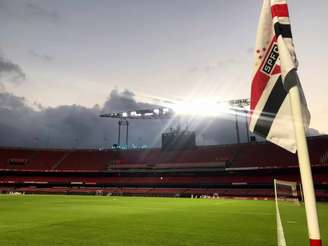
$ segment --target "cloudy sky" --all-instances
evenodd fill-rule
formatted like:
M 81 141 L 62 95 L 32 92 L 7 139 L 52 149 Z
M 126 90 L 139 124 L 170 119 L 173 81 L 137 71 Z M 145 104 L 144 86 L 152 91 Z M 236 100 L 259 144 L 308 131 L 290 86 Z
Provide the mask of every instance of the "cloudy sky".
M 134 106 L 141 102 L 155 104 L 154 98 L 164 100 L 176 100 L 209 98 L 217 101 L 249 97 L 253 58 L 252 51 L 254 45 L 258 19 L 262 1 L 258 0 L 239 1 L 211 0 L 96 0 L 92 1 L 84 0 L 0 0 L 0 68 L 1 112 L 0 131 L 8 133 L 7 126 L 14 127 L 19 143 L 18 129 L 27 133 L 26 139 L 47 138 L 53 139 L 63 131 L 57 128 L 65 126 L 63 111 L 68 110 L 86 110 L 94 115 L 106 109 L 117 110 L 113 97 L 132 101 Z M 311 127 L 322 133 L 328 133 L 326 97 L 328 86 L 324 73 L 327 66 L 328 50 L 325 45 L 328 38 L 328 17 L 326 13 L 328 2 L 324 0 L 313 1 L 289 0 L 292 28 L 297 53 L 300 64 L 299 73 L 312 116 Z M 4 112 L 19 115 L 20 106 L 32 114 L 31 119 L 24 118 L 19 120 L 13 116 L 14 126 Z M 60 113 L 56 127 L 50 124 L 46 115 L 48 111 Z M 32 136 L 26 126 L 37 122 L 43 130 L 42 134 L 36 128 Z M 90 133 L 95 140 L 87 139 L 91 144 L 98 141 L 103 132 Z M 58 141 L 58 145 L 69 138 L 71 142 L 80 141 L 66 133 L 66 138 Z

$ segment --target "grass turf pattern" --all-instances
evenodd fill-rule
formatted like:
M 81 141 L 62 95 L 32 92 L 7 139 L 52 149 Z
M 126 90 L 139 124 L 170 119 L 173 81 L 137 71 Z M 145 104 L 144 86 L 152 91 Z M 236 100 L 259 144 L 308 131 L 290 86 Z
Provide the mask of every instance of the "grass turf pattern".
M 117 197 L 32 195 L 16 196 L 0 195 L 0 246 L 18 245 L 86 245 L 96 246 L 100 245 L 119 246 L 133 245 L 138 246 L 155 246 L 159 245 L 172 246 L 187 246 L 248 245 L 253 246 L 276 245 L 276 233 L 274 201 L 233 200 L 190 199 L 174 198 Z M 283 220 L 288 246 L 296 246 L 308 245 L 304 211 L 304 206 L 295 206 L 289 203 L 282 203 L 281 208 L 284 214 Z M 328 242 L 328 204 L 318 203 L 322 237 L 324 242 Z

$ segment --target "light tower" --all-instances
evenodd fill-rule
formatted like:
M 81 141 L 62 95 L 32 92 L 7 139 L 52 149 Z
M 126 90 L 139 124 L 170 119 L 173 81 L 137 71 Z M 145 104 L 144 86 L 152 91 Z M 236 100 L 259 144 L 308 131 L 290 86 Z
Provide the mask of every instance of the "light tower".
M 122 125 L 124 128 L 124 125 L 126 129 L 126 133 L 125 137 L 126 135 L 125 145 L 128 146 L 128 142 L 129 130 L 129 120 L 128 122 L 127 118 L 121 118 L 120 120 L 119 118 L 118 124 L 119 128 L 118 129 L 118 145 L 120 145 L 121 135 L 121 129 Z
M 159 108 L 145 109 L 141 109 L 129 111 L 119 112 L 114 112 L 100 115 L 100 117 L 119 119 L 118 124 L 118 139 L 117 143 L 120 147 L 121 139 L 121 128 L 126 127 L 125 144 L 128 145 L 129 129 L 130 124 L 129 120 L 140 119 L 146 120 L 155 119 L 169 119 L 180 116 L 174 109 L 167 107 L 157 107 Z M 235 127 L 236 133 L 237 143 L 240 143 L 240 133 L 238 119 L 240 114 L 245 115 L 247 142 L 249 141 L 249 134 L 247 116 L 248 110 L 243 107 L 250 105 L 250 99 L 237 99 L 235 100 L 220 101 L 214 104 L 220 107 L 221 104 L 228 104 L 227 108 L 230 112 L 235 114 Z
M 130 123 L 129 120 L 134 119 L 141 119 L 145 120 L 154 119 L 167 119 L 171 118 L 174 114 L 173 110 L 172 109 L 161 107 L 157 108 L 149 109 L 142 109 L 129 111 L 121 112 L 116 112 L 105 114 L 100 115 L 100 117 L 119 119 L 118 124 L 118 138 L 117 142 L 118 146 L 120 146 L 121 140 L 121 130 L 124 126 L 126 130 L 125 135 L 125 142 L 126 146 L 128 146 L 129 140 L 129 127 Z
M 247 142 L 249 142 L 249 138 L 248 119 L 248 111 L 245 107 L 250 105 L 250 100 L 248 99 L 238 99 L 236 100 L 232 100 L 228 101 L 229 105 L 230 105 L 232 110 L 234 110 L 235 114 L 235 125 L 237 142 L 239 145 L 240 141 L 240 134 L 238 121 L 238 117 L 240 113 L 244 114 L 245 116 L 245 128 L 246 132 Z

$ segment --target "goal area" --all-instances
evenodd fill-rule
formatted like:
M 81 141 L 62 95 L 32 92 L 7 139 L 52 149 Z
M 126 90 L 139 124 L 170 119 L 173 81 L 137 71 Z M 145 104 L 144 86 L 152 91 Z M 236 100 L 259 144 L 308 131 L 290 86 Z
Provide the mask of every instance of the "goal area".
M 294 181 L 290 181 L 274 179 L 274 190 L 275 200 L 276 214 L 277 236 L 277 246 L 286 246 L 286 239 L 285 235 L 284 226 L 286 226 L 286 219 L 287 223 L 297 223 L 290 219 L 290 213 L 288 212 L 280 211 L 285 209 L 287 205 L 290 209 L 295 209 L 296 207 L 300 207 L 301 203 L 303 200 L 302 189 L 301 185 Z M 288 228 L 286 228 L 288 232 Z
M 275 200 L 278 201 L 293 201 L 298 203 L 302 201 L 303 201 L 303 196 L 301 184 L 296 183 L 298 182 L 275 179 L 274 180 L 274 190 Z

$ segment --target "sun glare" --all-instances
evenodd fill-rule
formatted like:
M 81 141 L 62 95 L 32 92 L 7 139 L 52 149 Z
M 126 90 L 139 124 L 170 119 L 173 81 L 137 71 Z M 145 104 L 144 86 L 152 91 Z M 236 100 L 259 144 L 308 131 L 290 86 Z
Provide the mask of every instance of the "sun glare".
M 213 117 L 222 115 L 223 113 L 227 113 L 229 110 L 230 106 L 226 103 L 221 103 L 210 101 L 198 100 L 196 101 L 190 101 L 178 102 L 170 106 L 177 115 L 194 115 L 206 117 L 211 116 Z

